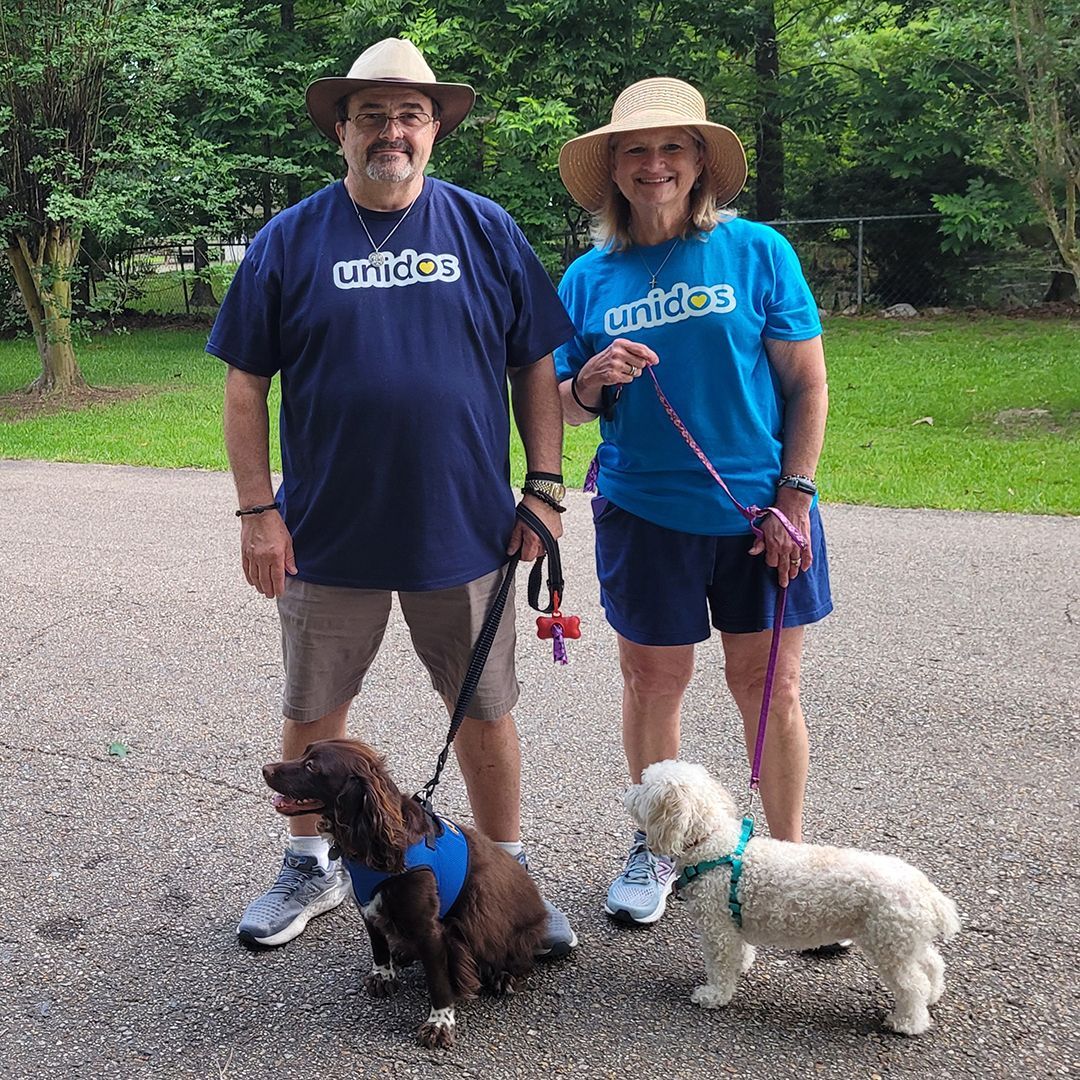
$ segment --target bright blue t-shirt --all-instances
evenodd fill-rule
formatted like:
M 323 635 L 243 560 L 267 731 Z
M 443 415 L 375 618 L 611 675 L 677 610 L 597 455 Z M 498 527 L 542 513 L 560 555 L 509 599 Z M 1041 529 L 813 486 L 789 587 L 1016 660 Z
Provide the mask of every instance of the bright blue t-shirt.
M 780 475 L 784 414 L 780 385 L 765 352 L 764 339 L 807 340 L 822 333 L 817 308 L 792 247 L 780 233 L 767 226 L 731 217 L 703 237 L 649 247 L 635 247 L 621 253 L 595 248 L 571 264 L 562 280 L 559 292 L 579 332 L 555 353 L 558 378 L 564 381 L 619 336 L 649 346 L 661 360 L 654 370 L 666 397 L 742 505 L 771 505 Z M 663 409 L 647 373 L 625 386 L 609 420 L 601 417 L 598 489 L 616 505 L 649 521 L 681 531 L 706 535 L 733 535 L 749 530 L 746 522 L 684 440 Z M 653 290 L 649 279 L 671 250 Z
M 534 363 L 570 337 L 574 330 L 543 267 L 510 216 L 495 203 L 429 176 L 409 214 L 362 211 L 375 244 L 386 243 L 392 258 L 378 269 L 366 265 L 371 248 L 343 182 L 337 182 L 278 215 L 259 232 L 240 265 L 211 332 L 207 351 L 243 371 L 269 378 L 280 371 L 283 482 L 277 494 L 293 540 L 299 578 L 318 584 L 419 592 L 451 587 L 476 579 L 504 564 L 516 503 L 509 481 L 509 413 L 506 369 Z

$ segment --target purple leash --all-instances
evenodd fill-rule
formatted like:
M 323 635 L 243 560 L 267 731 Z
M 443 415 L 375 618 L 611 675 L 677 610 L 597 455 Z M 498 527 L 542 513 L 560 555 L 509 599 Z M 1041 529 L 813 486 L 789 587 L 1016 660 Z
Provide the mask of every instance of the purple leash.
M 671 421 L 706 469 L 746 520 L 757 538 L 762 538 L 764 532 L 758 523 L 771 513 L 778 520 L 802 552 L 806 549 L 807 542 L 801 531 L 790 522 L 783 513 L 773 506 L 762 509 L 756 506 L 743 506 L 731 492 L 724 481 L 690 433 L 664 394 L 651 365 L 647 369 L 660 402 Z M 787 589 L 778 587 L 774 615 L 774 623 L 769 657 L 764 684 L 750 779 L 751 807 L 754 794 L 758 792 L 765 736 L 786 601 Z

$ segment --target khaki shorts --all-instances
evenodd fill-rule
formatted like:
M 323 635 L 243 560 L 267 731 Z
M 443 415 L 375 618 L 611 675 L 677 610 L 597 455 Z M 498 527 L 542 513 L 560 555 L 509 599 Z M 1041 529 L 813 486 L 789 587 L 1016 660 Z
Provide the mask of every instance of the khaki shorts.
M 319 719 L 356 697 L 381 644 L 391 608 L 392 592 L 320 585 L 290 578 L 277 602 L 281 626 L 285 681 L 282 712 L 287 719 L 304 723 Z M 431 676 L 433 686 L 451 713 L 465 677 L 478 634 L 506 572 L 503 567 L 470 583 L 448 589 L 397 593 L 416 653 Z M 495 720 L 511 711 L 520 693 L 514 662 L 516 639 L 513 583 L 496 636 L 467 714 L 477 720 Z

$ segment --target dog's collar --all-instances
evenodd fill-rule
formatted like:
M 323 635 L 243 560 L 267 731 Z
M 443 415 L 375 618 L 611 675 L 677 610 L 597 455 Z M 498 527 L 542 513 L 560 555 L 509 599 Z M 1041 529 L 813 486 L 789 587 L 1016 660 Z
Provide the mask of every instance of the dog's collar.
M 683 890 L 699 878 L 710 871 L 723 866 L 731 866 L 731 875 L 729 887 L 728 906 L 736 925 L 742 926 L 742 906 L 737 896 L 737 887 L 742 873 L 742 856 L 754 830 L 753 817 L 747 816 L 743 818 L 741 835 L 733 851 L 716 859 L 699 862 L 685 867 L 674 884 L 675 890 Z

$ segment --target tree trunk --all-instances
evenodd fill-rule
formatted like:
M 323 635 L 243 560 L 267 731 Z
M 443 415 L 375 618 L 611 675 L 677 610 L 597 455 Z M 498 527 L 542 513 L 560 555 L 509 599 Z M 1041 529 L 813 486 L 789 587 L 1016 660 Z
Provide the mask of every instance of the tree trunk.
M 7 248 L 7 254 L 32 326 L 42 368 L 41 374 L 27 389 L 39 393 L 65 392 L 86 386 L 73 347 L 71 331 L 71 277 L 79 253 L 80 230 L 49 222 L 45 236 L 36 243 L 36 258 L 31 249 L 32 238 L 19 235 L 17 245 Z
M 1078 290 L 1076 282 L 1070 273 L 1054 270 L 1052 274 L 1051 281 L 1043 301 L 1049 302 L 1074 301 L 1078 298 Z
M 206 237 L 199 236 L 195 238 L 193 246 L 194 270 L 195 275 L 191 292 L 190 306 L 195 308 L 204 307 L 218 307 L 208 273 L 210 263 Z
M 755 215 L 758 221 L 778 220 L 783 214 L 785 193 L 783 125 L 778 92 L 780 70 L 778 43 L 776 37 L 775 10 L 774 0 L 758 0 L 755 24 L 755 73 L 757 77 L 758 119 L 756 133 L 756 162 Z

